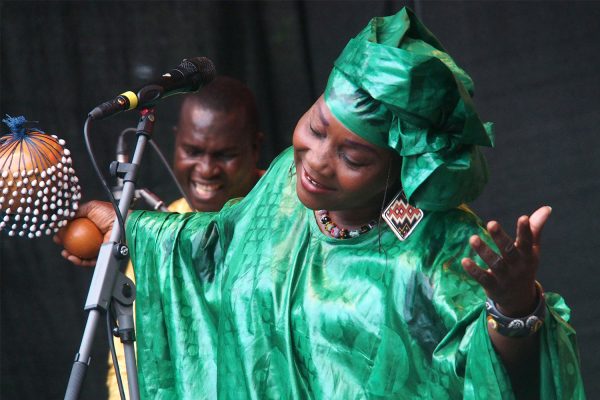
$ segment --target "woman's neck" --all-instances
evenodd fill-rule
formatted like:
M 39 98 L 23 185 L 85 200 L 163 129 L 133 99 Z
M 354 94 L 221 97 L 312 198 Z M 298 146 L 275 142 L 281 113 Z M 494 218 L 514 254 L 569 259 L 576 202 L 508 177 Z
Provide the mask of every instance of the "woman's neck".
M 357 228 L 367 224 L 374 220 L 378 220 L 381 206 L 376 207 L 369 207 L 358 209 L 347 210 L 329 211 L 329 216 L 335 223 L 338 227 L 348 229 Z
M 370 203 L 364 207 L 345 210 L 327 210 L 331 219 L 339 226 L 345 228 L 353 228 L 362 226 L 372 221 L 378 221 L 380 214 L 385 206 L 398 192 L 401 188 L 399 182 L 390 187 L 384 192 L 374 198 Z

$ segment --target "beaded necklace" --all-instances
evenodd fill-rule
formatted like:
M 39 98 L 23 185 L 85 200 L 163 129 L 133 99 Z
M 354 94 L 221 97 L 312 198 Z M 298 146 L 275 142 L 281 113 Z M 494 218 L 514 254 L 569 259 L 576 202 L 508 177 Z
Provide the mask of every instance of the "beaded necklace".
M 333 237 L 339 239 L 347 239 L 357 237 L 362 234 L 366 233 L 373 229 L 378 223 L 375 219 L 371 221 L 357 229 L 348 229 L 340 227 L 332 221 L 327 210 L 319 210 L 315 213 L 319 216 L 319 220 L 322 224 L 325 230 Z

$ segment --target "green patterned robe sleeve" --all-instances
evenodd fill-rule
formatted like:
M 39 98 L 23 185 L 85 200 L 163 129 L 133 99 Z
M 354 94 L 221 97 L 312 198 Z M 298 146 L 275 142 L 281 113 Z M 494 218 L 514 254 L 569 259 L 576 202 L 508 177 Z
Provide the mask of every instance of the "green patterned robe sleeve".
M 192 393 L 204 393 L 207 398 L 216 398 L 216 347 L 220 288 L 216 271 L 220 264 L 220 245 L 217 224 L 212 221 L 214 214 L 175 214 L 144 212 L 134 212 L 129 219 L 127 227 L 137 284 L 136 319 L 138 334 L 138 353 L 139 379 L 142 398 L 153 399 L 176 399 L 188 397 Z M 202 379 L 188 379 L 191 375 Z M 207 388 L 206 382 L 215 382 Z M 198 387 L 200 382 L 204 383 L 204 387 Z
M 443 240 L 444 246 L 437 254 L 434 263 L 435 267 L 428 271 L 433 287 L 432 298 L 436 311 L 449 331 L 435 349 L 432 356 L 432 367 L 441 374 L 435 377 L 448 392 L 461 399 L 514 399 L 511 384 L 502 362 L 495 351 L 488 334 L 483 290 L 463 269 L 460 262 L 463 257 L 473 257 L 481 266 L 486 264 L 466 245 L 470 235 L 479 234 L 491 247 L 496 248 L 485 230 L 474 223 L 465 223 L 464 219 L 475 218 L 472 214 L 456 210 L 448 213 L 441 219 L 434 218 L 437 229 L 447 221 L 452 221 L 448 226 L 461 227 L 471 231 L 453 231 Z M 570 311 L 560 296 L 553 293 L 546 293 L 548 311 L 546 320 L 540 333 L 540 393 L 541 399 L 585 399 L 579 369 L 579 361 L 574 330 L 568 323 Z M 440 241 L 434 236 L 431 241 Z

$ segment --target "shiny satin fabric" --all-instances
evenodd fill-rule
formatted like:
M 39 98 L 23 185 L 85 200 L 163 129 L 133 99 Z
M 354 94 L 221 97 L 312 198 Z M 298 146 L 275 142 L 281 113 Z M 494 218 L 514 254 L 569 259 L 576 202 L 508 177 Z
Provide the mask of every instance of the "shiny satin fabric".
M 459 262 L 463 256 L 474 256 L 466 241 L 471 234 L 485 234 L 475 215 L 463 209 L 427 213 L 406 242 L 401 242 L 384 224 L 359 237 L 340 241 L 321 234 L 311 210 L 305 209 L 296 196 L 292 149 L 288 149 L 273 162 L 272 166 L 246 198 L 215 213 L 170 214 L 135 211 L 128 220 L 127 233 L 137 280 L 137 323 L 139 374 L 142 396 L 146 399 L 380 399 L 419 398 L 512 399 L 511 385 L 486 331 L 483 290 L 464 272 Z M 574 331 L 566 322 L 570 312 L 558 295 L 548 295 L 549 315 L 541 331 L 541 392 L 544 399 L 584 398 Z

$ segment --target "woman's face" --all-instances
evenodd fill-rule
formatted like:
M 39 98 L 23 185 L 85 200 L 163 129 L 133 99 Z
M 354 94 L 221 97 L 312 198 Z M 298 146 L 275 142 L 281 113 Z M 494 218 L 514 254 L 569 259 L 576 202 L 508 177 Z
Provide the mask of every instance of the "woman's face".
M 398 181 L 399 162 L 394 162 L 394 156 L 390 150 L 377 147 L 367 142 L 342 125 L 332 114 L 321 96 L 316 102 L 300 119 L 295 129 L 293 137 L 294 155 L 297 177 L 297 193 L 300 200 L 305 206 L 313 210 L 324 209 L 331 211 L 351 210 L 371 207 L 380 208 L 387 182 L 391 185 Z

